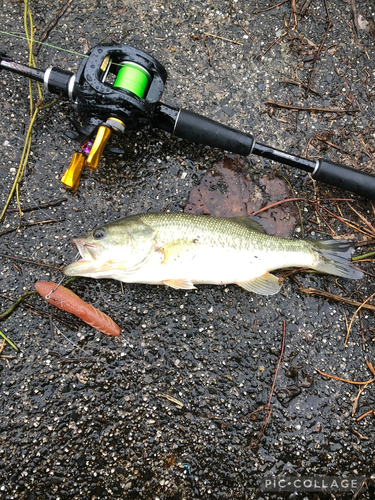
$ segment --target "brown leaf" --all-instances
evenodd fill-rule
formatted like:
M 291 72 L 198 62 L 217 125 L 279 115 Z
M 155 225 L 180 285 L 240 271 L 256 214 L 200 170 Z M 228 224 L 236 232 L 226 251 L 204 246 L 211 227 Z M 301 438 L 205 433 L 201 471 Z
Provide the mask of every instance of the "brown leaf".
M 244 163 L 243 157 L 236 155 L 227 155 L 217 162 L 210 171 L 203 176 L 200 184 L 192 189 L 189 200 L 184 209 L 185 213 L 204 214 L 221 217 L 248 216 L 266 206 L 277 201 L 293 197 L 290 186 L 281 178 L 263 176 L 259 178 L 258 183 L 252 181 L 249 168 Z M 298 211 L 294 203 L 290 202 L 272 208 L 253 218 L 259 222 L 269 234 L 282 237 L 289 237 L 294 230 L 298 219 Z

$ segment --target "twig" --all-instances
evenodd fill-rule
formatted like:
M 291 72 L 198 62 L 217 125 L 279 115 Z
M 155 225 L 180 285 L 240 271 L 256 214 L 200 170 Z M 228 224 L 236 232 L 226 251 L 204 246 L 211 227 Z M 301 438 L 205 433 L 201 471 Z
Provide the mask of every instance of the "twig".
M 321 97 L 321 94 L 313 89 L 311 88 L 308 89 L 307 85 L 302 82 L 286 77 L 282 77 L 279 81 L 280 83 L 284 83 L 297 86 L 301 88 L 301 87 L 318 96 Z
M 366 359 L 366 364 L 372 374 L 375 376 L 375 370 L 372 364 L 367 360 Z
M 303 292 L 307 294 L 313 294 L 322 296 L 335 301 L 342 302 L 349 305 L 356 306 L 360 306 L 365 309 L 368 309 L 375 312 L 375 306 L 350 299 L 321 290 L 312 288 L 307 289 L 305 288 L 299 287 L 299 291 Z
M 368 262 L 373 260 L 374 259 L 369 259 L 369 257 L 375 257 L 375 251 L 371 252 L 369 252 L 365 254 L 358 255 L 351 258 L 352 262 Z M 375 242 L 375 240 L 371 241 L 373 242 L 370 241 L 366 243 L 358 244 L 358 246 L 365 246 L 369 244 L 373 245 Z
M 50 223 L 63 222 L 66 220 L 64 219 L 51 219 L 49 220 L 40 221 L 32 222 L 23 222 L 16 227 L 5 230 L 0 233 L 0 237 L 5 235 L 14 231 L 17 231 L 24 228 L 29 227 L 36 225 L 41 225 Z
M 256 58 L 259 60 L 261 60 L 269 50 L 285 36 L 289 33 L 287 32 L 286 32 L 281 35 L 275 40 L 272 42 L 271 43 L 267 48 L 261 55 Z
M 37 293 L 36 291 L 28 291 L 24 293 L 10 306 L 10 307 L 8 310 L 1 314 L 0 315 L 0 321 L 3 320 L 11 314 L 17 306 L 21 303 L 23 299 L 30 295 L 33 295 Z
M 278 107 L 295 111 L 319 112 L 326 113 L 344 113 L 348 114 L 361 112 L 360 108 L 352 109 L 328 108 L 310 107 L 288 105 L 276 102 L 271 100 L 267 100 L 267 104 Z
M 316 212 L 317 216 L 317 220 L 321 219 L 328 228 L 330 231 L 332 235 L 336 233 L 335 232 L 322 215 L 319 210 L 319 206 L 320 207 L 322 206 L 318 203 L 314 203 L 313 205 L 314 209 Z
M 21 207 L 22 212 L 24 213 L 39 209 L 51 207 L 59 205 L 65 201 L 67 201 L 67 197 L 64 197 L 59 199 L 43 202 L 41 202 L 37 205 L 25 207 Z M 10 213 L 14 212 L 18 212 L 18 208 L 14 208 L 12 209 L 8 209 L 9 214 Z
M 47 105 L 43 105 L 43 97 L 40 82 L 36 82 L 38 94 L 38 99 L 34 107 L 33 98 L 32 82 L 29 78 L 30 116 L 31 117 L 20 161 L 18 167 L 17 172 L 7 199 L 0 215 L 0 221 L 2 220 L 7 210 L 14 193 L 15 193 L 21 219 L 22 215 L 20 205 L 20 198 L 19 187 L 22 179 L 25 173 L 28 160 L 31 149 L 31 145 L 33 126 L 37 117 L 38 112 L 52 105 L 61 98 L 58 98 Z M 33 52 L 33 42 L 34 30 L 32 16 L 29 7 L 28 1 L 24 1 L 24 27 L 29 50 L 29 66 L 36 68 Z
M 301 237 L 304 238 L 304 228 L 302 216 L 300 207 L 297 201 L 295 201 L 295 205 L 297 209 L 299 215 L 301 232 Z M 287 177 L 283 176 L 281 176 L 288 185 L 289 185 L 292 195 L 295 196 L 295 193 L 292 185 Z
M 255 45 L 256 41 L 255 40 L 248 31 L 248 30 L 239 24 L 238 23 L 234 23 L 234 25 L 240 27 L 253 42 Z
M 355 385 L 366 385 L 371 383 L 375 381 L 375 377 L 369 380 L 365 381 L 353 381 L 346 379 L 344 379 L 334 375 L 327 374 L 323 372 L 318 369 L 316 369 L 319 374 L 325 377 L 331 378 L 337 380 L 347 383 Z
M 266 408 L 266 405 L 262 406 L 240 418 L 240 420 L 244 420 L 249 418 L 250 417 L 254 414 L 260 411 L 261 411 Z
M 349 204 L 348 205 L 348 206 L 363 222 L 368 226 L 375 236 L 375 227 L 361 214 Z
M 373 409 L 371 409 L 367 411 L 358 417 L 357 418 L 356 420 L 359 421 L 366 417 L 367 416 L 371 414 L 373 414 L 375 417 L 375 410 Z
M 305 0 L 303 4 L 300 9 L 299 14 L 300 16 L 304 16 L 308 9 L 312 1 L 313 0 Z
M 368 384 L 367 384 L 363 386 L 358 390 L 358 393 L 355 399 L 353 404 L 351 416 L 354 417 L 354 413 L 355 414 L 357 409 L 360 396 L 365 389 L 367 388 Z
M 286 332 L 286 324 L 284 319 L 283 324 L 283 332 L 281 350 L 278 362 L 276 368 L 272 386 L 268 402 L 262 409 L 265 408 L 266 412 L 262 425 L 261 429 L 255 442 L 250 444 L 249 448 L 256 449 L 259 445 L 261 439 L 267 426 L 272 412 L 271 403 L 278 373 L 284 351 Z
M 267 406 L 270 407 L 271 402 L 273 395 L 275 385 L 279 368 L 280 366 L 284 351 L 286 332 L 286 324 L 284 319 L 283 321 L 283 333 L 281 349 L 280 355 L 276 369 L 270 395 L 269 400 Z
M 0 221 L 3 219 L 14 193 L 16 193 L 18 207 L 20 207 L 19 192 L 19 185 L 24 175 L 31 148 L 32 129 L 38 113 L 41 108 L 43 97 L 40 83 L 37 81 L 37 88 L 39 97 L 34 110 L 33 100 L 33 96 L 31 80 L 29 79 L 30 111 L 31 118 L 26 137 L 20 162 L 10 191 L 4 206 L 0 215 Z M 32 16 L 29 7 L 28 1 L 24 1 L 24 27 L 29 50 L 29 66 L 36 67 L 33 52 L 33 38 L 34 32 Z M 21 212 L 19 209 L 21 218 Z
M 354 321 L 356 315 L 365 305 L 371 298 L 375 296 L 375 293 L 374 293 L 368 297 L 357 309 L 353 315 L 348 328 L 347 330 L 347 334 L 345 339 L 344 344 L 346 347 L 349 336 L 353 321 Z
M 308 145 L 309 144 L 315 139 L 318 141 L 322 142 L 340 151 L 343 151 L 340 147 L 326 139 L 326 133 L 323 131 L 321 131 L 310 137 L 309 141 Z M 346 151 L 344 151 L 346 154 L 350 154 L 350 152 Z
M 353 430 L 352 432 L 360 439 L 363 440 L 368 440 L 371 438 L 369 438 L 365 436 L 364 436 L 354 429 Z M 357 494 L 353 497 L 353 500 L 355 500 L 356 497 L 357 499 Z M 360 488 L 361 489 L 364 483 L 365 482 L 363 482 Z M 359 493 L 360 489 L 359 491 L 357 493 Z
M 190 37 L 194 40 L 198 40 L 202 39 L 203 40 L 208 54 L 209 60 L 209 66 L 213 67 L 212 66 L 212 59 L 211 55 L 206 39 L 206 37 L 202 35 L 195 35 L 191 34 Z
M 181 401 L 167 393 L 158 393 L 157 396 L 165 399 L 171 402 L 177 406 L 177 407 L 182 408 L 186 405 Z
M 284 0 L 279 3 L 274 5 L 267 8 L 256 11 L 252 11 L 252 14 L 257 14 L 261 13 L 266 12 L 275 8 L 277 8 L 285 3 L 286 3 L 290 0 Z
M 211 53 L 208 46 L 206 39 L 206 37 L 202 37 L 208 54 L 209 60 L 209 66 L 213 67 L 212 66 L 212 60 Z
M 359 29 L 357 11 L 355 1 L 356 0 L 350 0 L 349 2 L 350 4 L 353 21 L 354 26 L 356 35 L 358 35 L 358 31 Z
M 26 302 L 27 303 L 19 303 L 20 307 L 27 309 L 33 314 L 47 318 L 49 317 L 49 314 L 35 308 L 30 304 Z M 56 316 L 56 320 L 63 324 L 71 329 L 71 330 L 76 331 L 78 330 L 77 324 L 72 321 L 66 320 L 62 318 Z M 1 297 L 11 302 L 15 300 L 1 293 L 0 292 L 0 297 Z M 68 283 L 69 279 L 68 281 L 65 283 Z
M 67 2 L 62 8 L 57 15 L 57 16 L 47 27 L 43 35 L 40 39 L 40 42 L 44 42 L 48 37 L 51 31 L 57 24 L 61 17 L 63 16 L 73 0 L 68 0 Z M 41 45 L 38 45 L 35 51 L 35 55 L 38 55 Z
M 215 38 L 231 43 L 239 45 L 244 45 L 242 44 L 244 43 L 233 40 L 232 40 L 216 35 L 210 33 L 204 32 L 203 34 L 207 36 L 209 36 Z
M 330 16 L 327 3 L 327 0 L 324 0 L 324 2 L 327 18 L 328 25 L 322 39 L 317 51 L 316 52 L 313 59 L 312 68 L 307 86 L 306 93 L 307 94 L 310 88 L 318 59 L 321 52 L 329 31 L 333 25 Z
M 270 204 L 257 211 L 251 213 L 250 216 L 253 216 L 279 205 L 284 203 L 300 201 L 306 201 L 306 199 L 304 198 L 289 198 L 289 199 L 278 201 Z
M 295 0 L 291 0 L 291 5 L 292 11 L 294 18 L 294 27 L 293 25 L 292 29 L 296 29 L 298 23 L 297 19 L 296 4 Z
M 363 139 L 363 137 L 361 137 L 361 140 L 358 154 L 357 155 L 355 162 L 353 166 L 355 168 L 357 168 L 357 165 L 360 158 L 364 142 Z
M 8 360 L 9 359 L 14 359 L 14 357 L 13 356 L 1 355 L 0 354 L 0 358 L 5 358 L 6 364 L 7 362 L 8 369 L 10 369 L 10 364 Z
M 367 236 L 372 237 L 373 233 L 365 229 L 362 229 L 347 219 L 343 217 L 340 217 L 335 214 L 322 205 L 319 206 L 330 215 L 338 220 L 342 223 L 354 229 L 359 232 L 363 233 Z M 309 203 L 316 203 L 313 201 L 309 201 Z
M 31 260 L 6 254 L 0 253 L 0 257 L 6 258 L 11 260 L 15 260 L 26 263 L 34 265 L 53 269 L 55 270 L 62 271 L 63 268 L 61 267 L 56 266 L 44 263 Z

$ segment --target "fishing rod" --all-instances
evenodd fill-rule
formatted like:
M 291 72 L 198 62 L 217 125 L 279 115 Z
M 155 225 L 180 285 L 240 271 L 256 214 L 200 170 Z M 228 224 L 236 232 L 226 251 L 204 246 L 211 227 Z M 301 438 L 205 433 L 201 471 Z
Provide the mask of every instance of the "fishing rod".
M 164 67 L 149 54 L 130 46 L 119 44 L 102 44 L 93 48 L 81 62 L 76 73 L 52 66 L 43 71 L 17 63 L 0 51 L 0 68 L 32 79 L 42 83 L 49 92 L 69 98 L 76 105 L 78 116 L 83 125 L 80 132 L 86 137 L 81 146 L 81 152 L 75 153 L 67 170 L 61 180 L 66 187 L 75 191 L 78 187 L 83 167 L 96 172 L 100 158 L 111 135 L 122 135 L 126 129 L 140 129 L 149 124 L 180 138 L 196 143 L 224 150 L 244 156 L 254 154 L 310 173 L 313 179 L 351 192 L 371 200 L 375 200 L 375 176 L 336 162 L 324 159 L 311 160 L 294 155 L 256 141 L 252 134 L 245 133 L 188 110 L 164 104 L 160 101 L 167 78 L 167 73 Z

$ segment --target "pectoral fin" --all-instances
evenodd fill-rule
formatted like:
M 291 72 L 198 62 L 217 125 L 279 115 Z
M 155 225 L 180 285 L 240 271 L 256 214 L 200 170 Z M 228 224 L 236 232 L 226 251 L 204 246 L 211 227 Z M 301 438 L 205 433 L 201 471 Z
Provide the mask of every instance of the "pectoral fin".
M 272 274 L 267 272 L 263 275 L 248 281 L 242 282 L 237 282 L 237 284 L 246 290 L 252 292 L 264 295 L 271 295 L 276 294 L 280 290 L 280 286 L 278 278 Z
M 191 250 L 191 245 L 194 245 L 194 242 L 186 238 L 170 241 L 157 250 L 164 253 L 164 258 L 161 264 L 169 264 L 179 260 L 183 254 L 185 254 Z M 191 258 L 195 257 L 194 256 L 193 252 L 190 257 Z
M 171 287 L 175 289 L 194 289 L 196 288 L 192 282 L 190 280 L 186 279 L 171 279 L 169 280 L 165 280 L 162 282 L 166 285 Z

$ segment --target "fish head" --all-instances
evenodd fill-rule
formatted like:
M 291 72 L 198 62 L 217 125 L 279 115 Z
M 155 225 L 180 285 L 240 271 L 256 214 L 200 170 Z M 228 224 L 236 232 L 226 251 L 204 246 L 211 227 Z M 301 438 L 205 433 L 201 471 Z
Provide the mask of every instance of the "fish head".
M 130 217 L 105 225 L 96 227 L 84 236 L 72 240 L 80 253 L 81 259 L 65 267 L 63 271 L 66 276 L 83 276 L 95 278 L 107 278 L 116 277 L 116 271 L 126 272 L 130 273 L 137 269 L 146 261 L 148 257 L 155 248 L 155 236 L 154 232 L 151 228 L 140 222 L 134 221 Z

